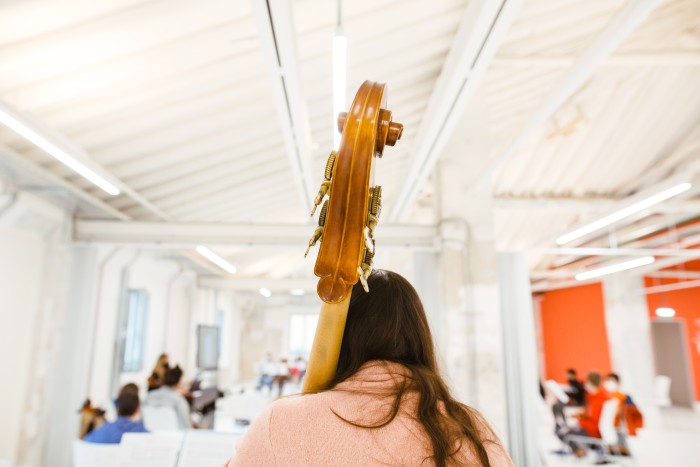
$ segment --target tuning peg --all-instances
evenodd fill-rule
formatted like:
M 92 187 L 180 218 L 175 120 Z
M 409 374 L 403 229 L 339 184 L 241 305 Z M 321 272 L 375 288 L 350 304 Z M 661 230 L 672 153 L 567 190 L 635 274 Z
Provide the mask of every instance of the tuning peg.
M 364 243 L 365 247 L 370 253 L 374 253 L 374 242 L 372 236 L 372 232 L 368 226 L 365 226 L 363 231 L 364 237 Z
M 315 230 L 310 240 L 309 241 L 308 246 L 303 257 L 306 258 L 309 252 L 311 247 L 312 247 L 322 238 L 324 229 L 321 225 L 315 229 Z
M 331 182 L 334 169 L 335 162 L 337 157 L 337 153 L 332 150 L 328 158 L 324 172 L 324 180 L 321 184 L 321 186 L 317 195 L 314 200 L 314 205 L 311 212 L 311 218 L 313 216 L 318 206 L 319 206 L 330 189 Z
M 363 268 L 360 266 L 358 266 L 357 271 L 358 269 L 359 281 L 360 281 L 365 292 L 368 293 L 369 289 L 367 281 L 367 277 L 369 276 L 369 272 L 366 278 Z M 365 264 L 362 265 L 365 266 Z
M 310 216 L 313 217 L 317 208 L 321 203 L 328 192 L 330 188 L 330 181 L 322 181 L 319 191 L 313 202 L 313 207 Z
M 307 257 L 311 247 L 315 245 L 319 241 L 322 239 L 323 234 L 327 216 L 329 202 L 327 199 L 324 203 L 319 216 L 318 225 L 314 232 L 304 255 L 304 257 Z

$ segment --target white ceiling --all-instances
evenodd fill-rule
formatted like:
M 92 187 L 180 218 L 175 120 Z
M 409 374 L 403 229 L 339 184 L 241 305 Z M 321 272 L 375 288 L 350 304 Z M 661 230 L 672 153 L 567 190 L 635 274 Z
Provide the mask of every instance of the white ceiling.
M 71 203 L 82 219 L 121 219 L 183 223 L 255 223 L 298 224 L 308 222 L 290 164 L 270 63 L 251 0 L 167 1 L 121 0 L 6 0 L 0 3 L 0 99 L 35 121 L 119 182 L 124 192 L 115 198 L 107 195 L 4 127 L 0 131 L 3 173 L 21 187 L 37 186 L 26 179 L 30 171 L 47 186 L 56 186 L 56 178 L 69 183 L 73 192 L 56 196 L 60 203 L 80 190 L 80 201 Z M 546 121 L 493 173 L 496 243 L 501 250 L 553 245 L 552 238 L 575 224 L 612 209 L 619 200 L 686 170 L 700 156 L 700 2 L 692 0 L 663 1 Z M 399 194 L 430 99 L 469 3 L 462 0 L 346 0 L 343 4 L 343 27 L 348 39 L 348 90 L 350 97 L 365 78 L 388 83 L 390 109 L 405 126 L 404 138 L 380 163 L 385 206 L 390 207 Z M 504 36 L 476 92 L 484 101 L 493 159 L 499 156 L 573 64 L 626 3 L 620 0 L 525 0 Z M 325 0 L 290 0 L 301 104 L 308 119 L 311 177 L 318 181 L 331 145 L 331 40 L 336 27 L 336 2 Z M 239 265 L 243 275 L 286 277 L 302 274 L 311 267 L 298 262 L 297 249 L 277 249 L 267 254 L 243 248 L 218 248 L 218 252 Z M 689 205 L 669 221 L 678 222 L 699 215 L 696 205 Z M 538 255 L 532 266 L 547 268 L 554 258 Z M 652 216 L 636 222 L 640 225 L 660 221 Z

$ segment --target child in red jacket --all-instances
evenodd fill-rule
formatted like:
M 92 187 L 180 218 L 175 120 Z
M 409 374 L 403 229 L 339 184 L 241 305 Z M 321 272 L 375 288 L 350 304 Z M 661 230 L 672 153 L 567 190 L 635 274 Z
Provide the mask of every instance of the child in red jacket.
M 582 457 L 586 455 L 585 446 L 567 438 L 570 436 L 583 436 L 587 437 L 600 438 L 599 423 L 603 405 L 611 396 L 601 387 L 601 375 L 596 372 L 590 372 L 587 376 L 584 386 L 586 390 L 585 405 L 585 412 L 579 416 L 579 422 L 580 428 L 559 427 L 556 434 L 559 438 L 570 446 L 572 451 L 576 457 Z M 605 453 L 599 449 L 597 464 L 604 464 L 608 462 L 604 458 Z

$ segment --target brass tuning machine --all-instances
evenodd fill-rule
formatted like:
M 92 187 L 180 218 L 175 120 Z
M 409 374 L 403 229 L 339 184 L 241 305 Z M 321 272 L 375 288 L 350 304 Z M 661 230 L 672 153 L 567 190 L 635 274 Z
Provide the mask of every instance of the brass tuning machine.
M 311 213 L 312 218 L 317 208 L 322 202 L 326 195 L 330 189 L 331 181 L 333 173 L 334 165 L 337 157 L 337 153 L 332 150 L 327 161 L 326 166 L 324 173 L 324 180 L 321 184 L 319 191 L 313 202 L 314 204 Z
M 328 200 L 326 200 L 323 205 L 319 217 L 318 226 L 315 230 L 309 242 L 306 250 L 304 256 L 306 258 L 310 250 L 317 242 L 322 240 L 327 215 L 328 207 Z
M 367 216 L 364 231 L 364 239 L 365 249 L 361 265 L 358 268 L 359 279 L 365 292 L 369 291 L 367 280 L 372 271 L 373 258 L 375 254 L 375 248 L 374 231 L 378 223 L 379 216 L 381 211 L 381 186 L 376 186 L 370 189 L 370 197 Z
M 381 186 L 378 185 L 370 189 L 370 197 L 367 216 L 364 231 L 365 246 L 370 252 L 374 253 L 374 231 L 378 223 L 379 216 L 381 211 Z

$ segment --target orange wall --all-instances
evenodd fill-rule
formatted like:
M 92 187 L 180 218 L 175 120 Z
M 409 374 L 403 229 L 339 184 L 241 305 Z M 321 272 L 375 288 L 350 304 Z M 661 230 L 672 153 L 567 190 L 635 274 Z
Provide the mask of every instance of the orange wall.
M 648 295 L 647 296 L 647 302 L 651 319 L 656 319 L 655 313 L 656 307 L 665 306 L 675 309 L 676 314 L 674 318 L 684 320 L 687 332 L 687 338 L 689 346 L 689 352 L 691 360 L 691 370 L 694 374 L 695 388 L 695 396 L 696 400 L 700 400 L 700 288 L 690 288 Z M 676 279 L 645 278 L 645 283 L 647 287 L 678 282 Z
M 542 295 L 540 303 L 543 347 L 546 379 L 565 380 L 565 372 L 567 368 L 575 368 L 581 380 L 590 371 L 597 371 L 603 374 L 610 372 L 611 368 L 609 349 L 605 322 L 602 283 L 595 283 L 575 287 L 547 292 Z

